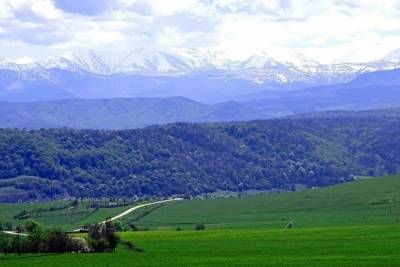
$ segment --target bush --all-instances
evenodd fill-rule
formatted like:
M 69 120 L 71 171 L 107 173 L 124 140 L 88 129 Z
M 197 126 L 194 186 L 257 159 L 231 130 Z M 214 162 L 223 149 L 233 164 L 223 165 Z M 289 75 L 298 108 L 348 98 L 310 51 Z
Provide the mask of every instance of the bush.
M 31 220 L 27 221 L 24 225 L 24 228 L 30 233 L 34 233 L 42 230 L 42 226 L 37 222 L 33 220 Z
M 286 226 L 287 229 L 290 229 L 294 227 L 294 222 L 293 221 L 289 221 Z
M 105 251 L 107 246 L 106 245 L 106 241 L 103 239 L 89 239 L 89 245 L 95 253 L 96 252 L 103 252 Z
M 194 230 L 198 231 L 199 230 L 205 230 L 205 224 L 203 223 L 198 223 L 200 224 L 196 224 Z
M 103 225 L 96 224 L 89 226 L 88 237 L 89 235 L 89 243 L 94 252 L 114 251 L 119 241 L 119 237 L 116 232 L 116 229 L 112 221 L 109 220 Z
M 140 248 L 138 248 L 130 241 L 126 241 L 125 244 L 126 248 L 133 251 L 138 252 L 144 252 L 144 250 Z
M 1 252 L 5 254 L 11 253 L 12 252 L 11 245 L 10 241 L 7 239 L 0 239 L 0 252 Z
M 59 229 L 55 229 L 50 232 L 47 237 L 46 244 L 47 242 L 47 252 L 54 253 L 62 253 L 70 251 L 74 250 L 73 249 L 71 240 L 66 233 Z
M 8 222 L 3 225 L 3 229 L 7 231 L 12 231 L 13 230 L 13 226 L 12 223 Z
M 28 211 L 24 210 L 20 212 L 14 216 L 14 219 L 22 220 L 24 219 L 28 219 L 30 217 L 30 213 Z
M 47 250 L 48 245 L 46 240 L 45 240 L 43 232 L 39 229 L 34 231 L 29 235 L 28 236 L 24 246 L 26 248 L 24 249 L 28 251 L 31 253 L 37 253 L 42 252 Z

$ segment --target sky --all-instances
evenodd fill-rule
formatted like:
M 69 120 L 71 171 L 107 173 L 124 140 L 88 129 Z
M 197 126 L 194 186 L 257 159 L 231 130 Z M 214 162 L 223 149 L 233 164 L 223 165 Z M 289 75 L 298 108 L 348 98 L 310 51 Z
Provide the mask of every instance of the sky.
M 0 56 L 12 58 L 20 62 L 27 62 L 61 54 L 66 52 L 90 49 L 112 53 L 143 47 L 154 49 L 189 48 L 200 48 L 224 51 L 232 59 L 244 58 L 260 52 L 272 54 L 276 51 L 292 51 L 301 53 L 311 58 L 324 63 L 352 61 L 367 61 L 377 59 L 400 47 L 400 0 L 230 0 L 0 0 Z

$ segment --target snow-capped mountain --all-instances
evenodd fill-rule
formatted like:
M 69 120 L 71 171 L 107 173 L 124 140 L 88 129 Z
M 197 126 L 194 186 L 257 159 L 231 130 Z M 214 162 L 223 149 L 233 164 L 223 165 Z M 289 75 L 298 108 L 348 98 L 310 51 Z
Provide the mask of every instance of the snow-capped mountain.
M 18 72 L 36 68 L 40 67 L 40 64 L 37 62 L 23 63 L 19 63 L 15 60 L 10 59 L 8 58 L 0 57 L 0 70 L 2 69 L 9 70 L 18 71 Z
M 89 51 L 69 52 L 61 56 L 51 57 L 44 61 L 39 63 L 43 68 L 48 69 L 56 68 L 74 71 L 78 71 L 81 70 L 97 74 L 111 74 L 111 67 L 99 56 L 95 52 L 88 50 Z
M 75 72 L 81 71 L 101 75 L 110 75 L 119 73 L 126 74 L 135 74 L 149 76 L 179 76 L 201 72 L 213 72 L 219 75 L 266 85 L 299 83 L 307 85 L 321 85 L 348 82 L 358 75 L 364 73 L 381 70 L 390 70 L 400 67 L 400 50 L 394 51 L 382 59 L 370 62 L 323 64 L 308 58 L 301 54 L 284 51 L 261 52 L 243 60 L 232 60 L 222 51 L 202 49 L 183 49 L 155 50 L 144 48 L 140 48 L 130 51 L 124 51 L 114 55 L 96 52 L 90 50 L 66 53 L 60 56 L 52 57 L 43 61 L 21 64 L 6 58 L 0 58 L 0 69 L 5 69 L 23 73 L 23 77 L 34 77 L 35 73 L 40 73 L 41 77 L 45 76 L 44 71 L 54 69 L 60 69 Z
M 129 52 L 121 59 L 119 63 L 111 67 L 114 73 L 138 73 L 155 75 L 160 74 L 181 74 L 186 73 L 196 68 L 189 60 L 180 56 L 162 51 L 152 51 L 144 49 L 136 49 L 135 51 Z

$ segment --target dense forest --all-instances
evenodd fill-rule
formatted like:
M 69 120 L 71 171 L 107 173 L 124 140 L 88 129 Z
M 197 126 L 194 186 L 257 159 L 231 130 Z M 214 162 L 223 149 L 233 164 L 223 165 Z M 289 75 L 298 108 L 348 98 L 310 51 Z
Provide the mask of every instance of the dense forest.
M 38 130 L 29 130 L 6 129 L 0 130 L 0 201 L 9 201 L 57 198 L 70 196 L 81 197 L 143 197 L 148 196 L 165 197 L 173 195 L 192 196 L 219 190 L 241 191 L 250 189 L 261 190 L 277 189 L 292 190 L 299 184 L 309 187 L 324 186 L 352 180 L 356 175 L 375 176 L 400 172 L 400 120 L 392 117 L 366 117 L 354 118 L 338 117 L 334 118 L 307 118 L 228 123 L 216 123 L 200 124 L 178 123 L 162 126 L 153 126 L 142 129 L 109 131 L 101 130 L 46 129 Z

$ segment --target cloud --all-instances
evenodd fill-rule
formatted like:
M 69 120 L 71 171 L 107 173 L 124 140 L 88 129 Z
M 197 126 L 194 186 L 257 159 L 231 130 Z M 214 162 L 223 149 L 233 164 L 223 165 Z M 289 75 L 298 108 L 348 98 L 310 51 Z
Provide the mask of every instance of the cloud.
M 374 52 L 374 45 L 379 44 L 379 49 L 388 50 L 400 44 L 400 37 L 397 32 L 400 27 L 400 5 L 398 0 L 241 0 L 17 0 L 0 0 L 0 56 L 6 56 L 10 51 L 10 43 L 18 43 L 21 57 L 28 56 L 35 57 L 35 51 L 42 56 L 46 50 L 48 54 L 66 50 L 94 49 L 119 51 L 139 46 L 161 48 L 180 47 L 184 48 L 201 47 L 214 47 L 231 53 L 233 57 L 246 56 L 259 50 L 271 51 L 275 48 L 295 49 L 321 60 L 330 60 L 347 54 L 363 43 L 369 46 L 370 53 L 364 51 L 365 57 Z M 31 54 L 22 54 L 27 50 Z
M 65 12 L 78 14 L 88 16 L 94 16 L 99 15 L 111 10 L 115 4 L 115 2 L 111 0 L 54 0 L 55 6 L 59 9 Z
M 162 24 L 170 26 L 176 27 L 182 31 L 187 33 L 194 32 L 211 32 L 216 28 L 220 21 L 216 17 L 212 18 L 204 16 L 197 16 L 192 14 L 186 13 L 181 13 L 177 14 L 163 17 L 157 21 L 158 24 Z
M 129 7 L 132 12 L 145 16 L 150 16 L 154 14 L 154 10 L 152 5 L 151 4 L 148 0 L 139 0 L 134 2 L 129 5 L 129 2 L 128 5 Z

